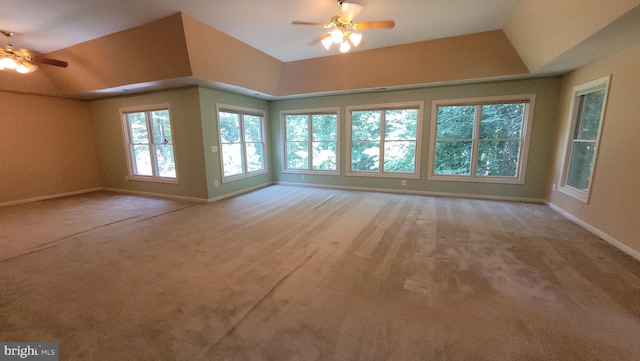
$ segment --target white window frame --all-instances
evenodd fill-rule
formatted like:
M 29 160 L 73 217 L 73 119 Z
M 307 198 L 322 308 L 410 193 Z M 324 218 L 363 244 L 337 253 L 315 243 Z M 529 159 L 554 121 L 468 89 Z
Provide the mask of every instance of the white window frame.
M 611 76 L 609 75 L 572 88 L 573 90 L 569 118 L 569 126 L 565 135 L 566 142 L 565 153 L 562 169 L 558 183 L 559 184 L 558 191 L 585 203 L 589 203 L 590 196 L 593 178 L 597 165 L 597 161 L 602 130 L 607 104 L 610 80 Z M 583 95 L 604 90 L 604 96 L 596 138 L 594 142 L 595 147 L 591 169 L 588 180 L 588 187 L 587 191 L 582 190 L 571 186 L 567 184 L 571 162 L 573 140 L 573 136 L 578 122 L 580 106 L 580 99 Z
M 178 158 L 175 144 L 176 134 L 173 124 L 173 117 L 169 104 L 155 104 L 151 105 L 147 105 L 119 108 L 125 148 L 128 172 L 127 180 L 154 182 L 163 183 L 178 184 Z M 172 137 L 172 144 L 176 174 L 176 178 L 170 177 L 163 177 L 158 174 L 157 160 L 155 154 L 154 144 L 152 138 L 152 132 L 148 113 L 159 110 L 164 110 L 168 111 Z M 134 173 L 131 149 L 129 124 L 126 115 L 130 113 L 136 113 L 139 112 L 144 112 L 146 118 L 151 158 L 152 170 L 153 175 L 149 176 L 145 175 L 139 175 Z
M 346 107 L 346 130 L 347 134 L 346 139 L 347 158 L 346 163 L 346 176 L 372 177 L 418 179 L 420 176 L 420 167 L 422 130 L 424 101 L 413 101 L 411 102 L 404 102 L 377 104 L 361 105 L 350 106 Z M 416 139 L 415 162 L 414 173 L 386 172 L 383 171 L 384 157 L 384 122 L 381 127 L 380 144 L 380 170 L 376 172 L 358 171 L 352 171 L 352 112 L 357 111 L 378 111 L 397 110 L 400 109 L 417 109 Z
M 267 137 L 266 118 L 266 111 L 262 110 L 223 104 L 216 104 L 216 116 L 219 154 L 220 158 L 220 168 L 222 180 L 222 183 L 225 183 L 241 179 L 243 179 L 267 173 L 269 172 L 268 163 L 268 150 L 266 141 Z M 243 173 L 229 176 L 224 176 L 224 155 L 222 147 L 219 116 L 220 112 L 226 112 L 240 114 L 240 135 L 243 157 Z M 247 165 L 246 145 L 244 133 L 244 115 L 258 116 L 261 117 L 262 129 L 263 160 L 264 164 L 263 169 L 249 172 Z
M 290 110 L 280 111 L 282 141 L 282 172 L 285 173 L 335 175 L 340 175 L 340 127 L 340 115 L 339 108 L 318 108 L 310 109 Z M 313 131 L 311 123 L 311 115 L 336 115 L 337 120 L 336 141 L 336 170 L 323 170 L 313 169 L 313 158 L 312 154 L 313 150 L 312 146 L 313 144 Z M 287 144 L 286 133 L 286 115 L 299 115 L 308 116 L 309 132 L 309 139 L 307 140 L 309 152 L 309 169 L 295 169 L 287 168 L 287 161 L 286 148 Z
M 467 182 L 492 183 L 517 184 L 524 184 L 526 177 L 526 173 L 529 150 L 531 131 L 535 106 L 535 94 L 521 94 L 519 95 L 513 95 L 441 100 L 433 100 L 431 108 L 430 151 L 429 155 L 427 178 L 429 180 Z M 437 112 L 438 106 L 479 106 L 492 104 L 513 103 L 516 102 L 522 102 L 526 103 L 526 116 L 523 120 L 520 137 L 521 141 L 521 145 L 519 155 L 518 168 L 516 177 L 497 176 L 477 176 L 475 171 L 477 162 L 479 142 L 480 113 L 476 111 L 472 143 L 472 153 L 470 175 L 443 175 L 434 173 L 436 142 Z

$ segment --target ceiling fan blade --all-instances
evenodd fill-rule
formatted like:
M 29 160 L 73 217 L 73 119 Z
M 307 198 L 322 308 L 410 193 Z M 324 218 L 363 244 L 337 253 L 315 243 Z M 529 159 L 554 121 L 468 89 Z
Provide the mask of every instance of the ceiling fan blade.
M 361 22 L 354 24 L 356 29 L 358 30 L 375 29 L 389 29 L 394 28 L 395 24 L 395 21 L 391 20 L 387 20 L 383 21 L 375 21 Z
M 357 4 L 353 3 L 349 3 L 343 2 L 341 6 L 340 16 L 339 14 L 340 19 L 346 22 L 351 22 L 356 15 L 362 10 L 362 5 Z
M 45 64 L 59 67 L 66 68 L 69 64 L 65 61 L 58 60 L 44 57 L 40 56 L 33 56 L 33 61 L 39 64 Z
M 323 23 L 311 22 L 298 21 L 294 21 L 290 24 L 295 25 L 306 25 L 317 26 L 321 26 L 323 27 L 327 24 Z

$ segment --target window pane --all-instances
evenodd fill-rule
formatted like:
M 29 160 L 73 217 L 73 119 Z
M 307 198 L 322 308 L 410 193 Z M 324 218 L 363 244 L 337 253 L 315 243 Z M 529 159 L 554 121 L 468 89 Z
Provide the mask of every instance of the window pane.
M 356 141 L 363 140 L 380 140 L 381 120 L 381 111 L 354 111 L 352 114 L 352 140 Z
M 520 145 L 520 141 L 479 141 L 478 160 L 476 171 L 476 176 L 496 176 L 513 177 L 517 176 L 519 155 Z
M 286 141 L 308 141 L 309 138 L 308 133 L 308 116 L 304 115 L 285 115 Z
M 258 171 L 264 169 L 264 149 L 262 143 L 246 143 L 247 160 L 247 164 L 248 172 Z
M 175 178 L 176 176 L 175 164 L 173 146 L 171 145 L 155 145 L 156 151 L 156 155 L 157 159 L 158 169 L 159 176 L 164 177 L 168 177 Z
M 379 171 L 380 163 L 379 165 L 380 142 L 377 142 L 352 142 L 352 171 Z
M 314 142 L 313 145 L 312 155 L 313 159 L 313 170 L 337 170 L 337 161 L 336 142 Z
M 130 142 L 133 144 L 148 144 L 149 140 L 146 122 L 145 112 L 138 112 L 136 113 L 128 113 L 126 116 L 129 124 L 130 138 L 131 136 Z
M 236 143 L 240 142 L 240 130 L 239 115 L 232 113 L 220 112 L 219 115 L 220 138 L 221 143 Z
M 151 159 L 150 150 L 148 145 L 133 145 L 132 147 L 133 157 L 132 161 L 133 171 L 135 175 L 140 175 L 151 176 L 153 175 L 151 163 Z
M 245 140 L 245 142 L 263 142 L 262 129 L 262 117 L 249 115 L 244 115 Z
M 567 180 L 567 185 L 571 186 L 580 190 L 587 191 L 589 187 L 589 180 L 595 155 L 595 142 L 574 142 L 572 146 L 570 165 Z
M 434 166 L 434 174 L 447 175 L 470 175 L 470 171 L 472 148 L 472 141 L 436 141 L 436 148 Z
M 385 140 L 416 140 L 417 119 L 418 109 L 408 109 L 406 110 L 387 110 L 385 113 Z
M 286 142 L 286 167 L 289 169 L 309 169 L 308 150 L 308 142 Z
M 475 106 L 438 106 L 437 113 L 436 140 L 463 140 L 472 139 L 473 135 L 473 130 L 475 119 Z
M 516 104 L 491 104 L 482 106 L 482 115 L 480 125 L 480 139 L 519 139 L 521 135 L 521 131 L 524 117 L 525 107 L 525 103 L 520 103 Z
M 596 140 L 598 135 L 604 98 L 604 90 L 599 91 L 583 95 L 580 98 L 579 118 L 577 122 L 574 139 Z
M 238 143 L 233 144 L 222 144 L 222 154 L 224 159 L 223 164 L 224 176 L 229 176 L 241 174 L 244 172 L 243 165 L 242 145 Z
M 159 110 L 150 112 L 152 132 L 153 132 L 153 140 L 154 144 L 172 143 L 172 138 L 170 124 L 169 114 L 168 110 Z
M 390 141 L 385 143 L 384 148 L 384 172 L 414 173 L 415 169 L 415 157 L 416 141 Z
M 312 141 L 337 141 L 337 115 L 333 114 L 323 114 L 321 115 L 312 115 Z

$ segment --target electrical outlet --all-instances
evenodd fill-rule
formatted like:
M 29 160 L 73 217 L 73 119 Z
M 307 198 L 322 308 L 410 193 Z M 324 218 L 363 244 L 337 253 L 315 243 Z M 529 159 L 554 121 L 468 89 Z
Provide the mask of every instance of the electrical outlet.
M 215 187 L 219 186 L 219 181 L 218 180 L 214 180 L 214 186 L 217 186 Z
M 305 180 L 305 175 L 301 175 L 301 180 Z
M 402 187 L 403 186 L 406 186 L 406 180 L 403 179 L 401 182 Z
M 215 152 L 214 153 L 218 152 L 218 147 L 216 146 L 211 146 L 211 152 Z
M 552 190 L 555 191 L 556 189 L 556 185 L 554 182 L 552 185 Z
M 129 177 L 126 175 L 124 176 L 125 180 L 125 181 L 129 181 Z

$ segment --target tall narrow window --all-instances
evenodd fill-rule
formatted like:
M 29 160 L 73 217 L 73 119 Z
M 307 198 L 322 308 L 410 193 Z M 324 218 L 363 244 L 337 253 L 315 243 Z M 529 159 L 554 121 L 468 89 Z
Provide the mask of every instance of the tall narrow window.
M 415 104 L 391 104 L 384 106 L 360 109 L 355 107 L 347 109 L 348 119 L 348 127 L 350 131 L 350 175 L 383 176 L 416 178 L 420 175 L 418 170 L 419 160 L 419 144 L 420 124 L 422 103 Z
M 129 175 L 130 179 L 143 180 L 175 182 L 177 179 L 170 114 L 168 107 L 145 110 L 122 110 L 122 115 L 127 148 L 129 168 Z
M 430 168 L 428 179 L 505 183 L 523 183 L 526 166 L 528 138 L 534 95 L 525 96 L 439 101 L 433 103 Z
M 282 114 L 283 125 L 285 138 L 284 143 L 284 172 L 325 173 L 338 174 L 338 116 L 336 111 L 330 113 L 306 111 Z
M 225 109 L 223 108 L 218 110 L 219 132 L 219 137 L 221 145 L 221 152 L 223 176 L 223 180 L 229 180 L 266 172 L 264 124 L 264 115 L 258 111 L 252 110 L 245 110 Z
M 562 176 L 559 190 L 586 203 L 590 192 L 604 114 L 609 82 L 609 77 L 605 77 L 574 88 L 574 92 L 570 130 Z

